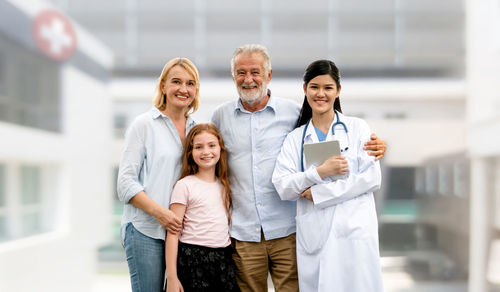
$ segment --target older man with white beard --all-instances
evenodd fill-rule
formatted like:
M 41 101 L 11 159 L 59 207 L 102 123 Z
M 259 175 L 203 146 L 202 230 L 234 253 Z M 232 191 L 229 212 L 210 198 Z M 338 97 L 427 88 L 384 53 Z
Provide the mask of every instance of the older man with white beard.
M 237 268 L 237 281 L 242 291 L 267 291 L 267 275 L 270 273 L 276 291 L 298 291 L 298 285 L 295 240 L 295 230 L 296 202 L 281 200 L 271 181 L 276 159 L 286 136 L 295 127 L 300 111 L 299 105 L 292 101 L 273 96 L 267 86 L 271 79 L 272 73 L 270 58 L 266 48 L 261 45 L 251 44 L 239 47 L 235 50 L 231 62 L 231 72 L 239 95 L 238 99 L 225 103 L 216 109 L 211 120 L 221 131 L 228 154 L 228 160 L 231 176 L 231 187 L 233 204 L 231 234 L 234 245 L 233 258 Z M 370 153 L 379 159 L 385 154 L 385 142 L 373 135 L 368 150 L 377 150 Z

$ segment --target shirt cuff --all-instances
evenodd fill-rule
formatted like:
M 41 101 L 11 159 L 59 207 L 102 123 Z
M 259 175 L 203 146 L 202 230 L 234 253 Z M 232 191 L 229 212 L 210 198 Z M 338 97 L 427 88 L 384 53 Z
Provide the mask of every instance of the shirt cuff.
M 311 185 L 320 184 L 324 182 L 318 173 L 316 167 L 312 167 L 305 171 L 305 173 L 307 180 L 311 182 Z
M 316 206 L 320 204 L 324 201 L 323 198 L 324 197 L 320 195 L 318 189 L 322 188 L 321 187 L 320 185 L 315 185 L 311 187 L 311 195 L 313 199 L 313 204 Z
M 126 193 L 125 198 L 125 203 L 129 203 L 130 199 L 140 192 L 144 190 L 144 189 L 142 186 L 138 185 L 133 185 L 135 186 L 130 186 Z

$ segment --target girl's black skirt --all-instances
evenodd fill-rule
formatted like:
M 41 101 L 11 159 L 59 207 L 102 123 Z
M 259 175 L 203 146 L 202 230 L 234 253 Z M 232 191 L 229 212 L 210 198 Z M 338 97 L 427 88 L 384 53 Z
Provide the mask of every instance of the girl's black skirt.
M 235 266 L 232 257 L 232 250 L 231 245 L 224 248 L 212 248 L 179 242 L 177 266 L 178 277 L 183 287 L 186 292 L 209 291 L 240 291 L 236 281 Z

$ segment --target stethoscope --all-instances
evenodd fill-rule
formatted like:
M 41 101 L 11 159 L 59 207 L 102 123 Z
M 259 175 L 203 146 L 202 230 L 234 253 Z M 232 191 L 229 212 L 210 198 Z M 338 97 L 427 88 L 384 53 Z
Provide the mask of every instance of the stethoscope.
M 350 144 L 347 126 L 339 119 L 339 115 L 337 110 L 334 110 L 336 118 L 336 122 L 332 124 L 331 131 L 333 136 L 335 136 L 335 128 L 337 125 L 341 125 L 344 129 L 345 130 L 348 142 L 348 145 Z M 305 136 L 311 119 L 310 118 L 305 125 L 303 132 L 301 143 L 301 171 L 304 172 L 304 165 L 303 161 L 304 153 L 304 146 Z M 348 146 L 341 150 L 341 152 L 344 152 L 348 150 Z

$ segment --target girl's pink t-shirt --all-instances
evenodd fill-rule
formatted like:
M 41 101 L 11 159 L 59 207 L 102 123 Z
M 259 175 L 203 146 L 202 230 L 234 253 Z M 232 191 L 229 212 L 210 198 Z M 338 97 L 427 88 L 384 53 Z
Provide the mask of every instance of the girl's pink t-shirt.
M 229 246 L 230 242 L 228 220 L 223 203 L 222 196 L 223 186 L 219 179 L 214 182 L 207 182 L 200 179 L 193 175 L 182 178 L 177 182 L 172 192 L 170 204 L 177 203 L 185 205 L 186 209 L 183 220 L 183 227 L 179 239 L 183 243 L 193 244 L 208 247 L 216 248 Z

